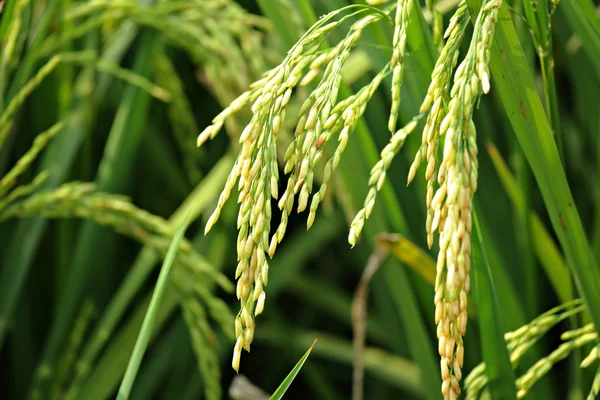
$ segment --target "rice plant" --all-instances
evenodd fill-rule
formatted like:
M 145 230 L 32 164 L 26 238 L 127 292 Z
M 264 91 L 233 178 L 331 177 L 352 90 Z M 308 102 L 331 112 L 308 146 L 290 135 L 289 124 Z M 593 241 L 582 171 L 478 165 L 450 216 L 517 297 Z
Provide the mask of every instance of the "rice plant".
M 600 341 L 596 327 L 600 324 L 600 221 L 599 160 L 600 20 L 592 1 L 473 0 L 259 1 L 208 0 L 30 1 L 0 2 L 0 234 L 3 238 L 0 286 L 0 349 L 2 398 L 60 399 L 231 398 L 354 398 L 485 398 L 594 399 L 600 392 Z

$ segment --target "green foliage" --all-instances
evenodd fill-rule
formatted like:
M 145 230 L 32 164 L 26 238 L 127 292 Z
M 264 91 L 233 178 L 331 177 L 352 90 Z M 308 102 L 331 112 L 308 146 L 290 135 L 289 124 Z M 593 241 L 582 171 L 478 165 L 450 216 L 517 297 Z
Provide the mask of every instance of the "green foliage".
M 15 0 L 0 3 L 0 284 L 0 398 L 59 399 L 153 398 L 182 399 L 227 398 L 235 367 L 260 389 L 279 387 L 272 398 L 350 399 L 353 364 L 361 356 L 366 399 L 407 398 L 477 398 L 594 399 L 600 391 L 600 342 L 596 328 L 600 325 L 600 113 L 600 22 L 592 1 L 466 1 L 222 0 Z M 386 256 L 371 280 L 365 324 L 366 344 L 359 355 L 352 355 L 352 300 L 368 258 L 376 251 Z M 316 337 L 319 345 L 304 354 Z

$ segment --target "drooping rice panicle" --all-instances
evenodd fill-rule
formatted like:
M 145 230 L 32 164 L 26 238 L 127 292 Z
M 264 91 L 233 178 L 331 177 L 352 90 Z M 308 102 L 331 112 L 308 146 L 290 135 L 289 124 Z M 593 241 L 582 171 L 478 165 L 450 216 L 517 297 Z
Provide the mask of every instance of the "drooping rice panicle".
M 459 48 L 463 38 L 464 32 L 468 24 L 467 2 L 463 0 L 451 19 L 444 36 L 447 40 L 436 63 L 431 77 L 432 81 L 422 105 L 420 111 L 425 112 L 431 109 L 423 130 L 421 146 L 409 171 L 408 182 L 412 181 L 422 160 L 427 160 L 426 176 L 427 184 L 426 206 L 427 212 L 426 228 L 428 247 L 433 246 L 433 233 L 431 226 L 433 219 L 433 211 L 431 207 L 431 203 L 435 189 L 438 169 L 438 154 L 440 125 L 445 114 L 449 99 L 449 95 L 452 73 L 457 63 L 459 54 Z
M 365 200 L 363 208 L 357 214 L 351 224 L 348 240 L 351 245 L 354 246 L 361 232 L 365 222 L 369 217 L 374 207 L 377 194 L 381 189 L 386 179 L 386 173 L 393 159 L 402 147 L 406 138 L 416 127 L 419 117 L 416 117 L 402 128 L 392 135 L 389 142 L 381 152 L 379 162 L 371 169 L 369 182 L 370 188 Z
M 271 71 L 266 77 L 263 84 L 254 89 L 253 117 L 240 136 L 241 152 L 227 181 L 225 189 L 221 195 L 216 209 L 207 223 L 206 232 L 208 232 L 219 216 L 221 210 L 237 181 L 239 192 L 238 200 L 240 207 L 238 218 L 239 233 L 237 242 L 238 266 L 236 271 L 237 287 L 236 294 L 242 305 L 235 324 L 237 340 L 232 365 L 237 371 L 242 347 L 249 352 L 254 333 L 254 316 L 260 314 L 263 310 L 265 298 L 264 286 L 268 284 L 268 265 L 266 254 L 268 250 L 271 219 L 271 198 L 278 199 L 278 172 L 276 148 L 276 140 L 293 87 L 298 83 L 303 69 L 313 57 L 301 57 L 303 45 L 295 46 L 281 65 Z M 223 120 L 217 120 L 215 127 L 219 130 Z M 314 47 L 304 54 L 313 55 Z
M 238 371 L 242 349 L 249 351 L 254 335 L 255 317 L 263 311 L 266 296 L 264 288 L 268 283 L 268 268 L 267 254 L 272 257 L 278 244 L 283 238 L 296 193 L 299 195 L 298 212 L 303 211 L 307 206 L 314 178 L 313 170 L 321 155 L 320 146 L 331 136 L 339 124 L 328 125 L 331 116 L 334 122 L 341 116 L 346 127 L 340 134 L 345 145 L 349 132 L 356 122 L 358 115 L 348 113 L 346 108 L 336 110 L 337 97 L 341 82 L 341 69 L 352 48 L 368 24 L 387 17 L 385 13 L 362 6 L 351 6 L 359 9 L 353 16 L 370 9 L 370 14 L 354 23 L 345 39 L 331 51 L 319 54 L 318 49 L 327 34 L 341 24 L 345 19 L 331 20 L 343 10 L 335 11 L 323 17 L 292 47 L 283 61 L 255 83 L 214 119 L 212 124 L 198 136 L 198 145 L 215 136 L 221 129 L 226 119 L 246 105 L 251 104 L 252 118 L 239 137 L 241 150 L 219 198 L 217 206 L 207 223 L 205 232 L 209 231 L 217 220 L 224 205 L 237 183 L 239 208 L 237 249 L 238 265 L 236 272 L 237 285 L 236 294 L 242 306 L 235 321 L 236 341 L 231 367 Z M 286 190 L 279 201 L 279 206 L 283 211 L 279 226 L 269 242 L 272 212 L 270 199 L 278 199 L 277 137 L 285 119 L 286 109 L 294 88 L 298 85 L 306 68 L 312 66 L 312 71 L 318 70 L 327 63 L 323 77 L 317 87 L 305 102 L 300 112 L 300 121 L 297 125 L 295 139 L 287 150 L 285 173 L 291 172 Z M 355 100 L 365 102 L 373 94 L 366 91 L 363 97 Z M 341 152 L 336 152 L 336 166 Z M 346 104 L 356 106 L 356 102 L 342 102 Z M 330 164 L 330 173 L 335 168 Z
M 524 398 L 528 393 L 532 386 L 541 378 L 559 361 L 564 359 L 574 350 L 590 343 L 598 342 L 598 334 L 595 332 L 587 332 L 580 335 L 576 336 L 570 341 L 563 343 L 546 357 L 539 360 L 520 377 L 516 380 L 517 392 L 517 397 L 520 399 Z
M 31 147 L 4 176 L 0 180 L 0 200 L 15 185 L 17 178 L 23 174 L 27 169 L 37 158 L 40 152 L 46 147 L 47 143 L 63 129 L 64 125 L 64 121 L 60 121 L 52 126 L 47 130 L 37 135 Z
M 392 102 L 388 126 L 389 131 L 394 133 L 396 129 L 400 105 L 400 94 L 402 82 L 404 74 L 404 57 L 407 35 L 408 26 L 412 14 L 413 0 L 398 0 L 396 9 L 392 56 L 391 60 L 392 78 Z
M 332 157 L 328 160 L 326 164 L 322 183 L 318 191 L 314 195 L 311 202 L 309 216 L 307 222 L 307 228 L 311 227 L 320 203 L 325 197 L 327 186 L 330 179 L 331 175 L 336 169 L 347 144 L 351 133 L 353 132 L 360 117 L 364 114 L 367 103 L 371 98 L 379 86 L 388 69 L 384 69 L 367 85 L 354 95 L 339 103 L 332 111 L 332 113 L 326 123 L 325 128 L 330 130 L 320 137 L 319 141 L 317 141 L 318 149 L 316 157 L 320 157 L 323 146 L 334 134 L 339 132 L 338 139 L 338 145 L 335 150 Z
M 339 133 L 338 139 L 339 143 L 332 158 L 326 163 L 322 185 L 318 192 L 313 195 L 307 225 L 308 229 L 312 226 L 319 203 L 323 199 L 330 176 L 336 168 L 347 143 L 348 138 L 355 126 L 356 122 L 363 113 L 367 102 L 378 87 L 385 73 L 385 69 L 375 77 L 372 82 L 355 95 L 336 104 L 341 82 L 341 69 L 350 54 L 351 49 L 362 34 L 365 27 L 382 18 L 379 14 L 365 16 L 352 25 L 345 39 L 331 51 L 325 53 L 315 60 L 314 64 L 321 65 L 330 59 L 323 77 L 315 90 L 303 104 L 295 134 L 295 138 L 286 151 L 284 172 L 290 174 L 286 189 L 279 202 L 279 208 L 283 211 L 282 218 L 276 234 L 272 239 L 269 250 L 271 256 L 274 252 L 276 247 L 283 237 L 287 224 L 287 219 L 293 208 L 294 196 L 298 194 L 298 213 L 306 209 L 314 180 L 314 168 L 321 158 L 324 146 L 334 135 Z M 317 69 L 311 65 L 311 73 Z
M 472 119 L 473 109 L 480 95 L 489 91 L 489 75 L 488 68 L 489 56 L 500 0 L 491 0 L 484 4 L 477 18 L 468 53 L 455 72 L 448 106 L 443 103 L 463 29 L 463 18 L 467 4 L 461 4 L 447 31 L 448 40 L 432 76 L 432 83 L 422 107 L 423 111 L 428 109 L 435 99 L 423 136 L 423 143 L 409 174 L 409 182 L 413 178 L 418 165 L 425 155 L 428 160 L 426 178 L 428 182 L 427 202 L 428 216 L 426 223 L 429 246 L 433 241 L 433 232 L 439 231 L 439 250 L 437 260 L 435 290 L 435 322 L 437 326 L 438 350 L 441 357 L 442 393 L 445 399 L 453 400 L 459 396 L 464 358 L 463 338 L 467 324 L 467 296 L 470 289 L 469 273 L 471 248 L 470 235 L 472 225 L 471 214 L 472 208 L 471 199 L 477 188 L 478 165 L 477 156 L 476 129 Z M 436 154 L 439 140 L 443 135 L 444 140 L 441 162 L 438 168 Z M 433 179 L 436 174 L 439 186 L 435 193 Z
M 10 219 L 39 215 L 51 218 L 85 218 L 90 219 L 99 224 L 112 227 L 116 231 L 150 246 L 162 255 L 166 254 L 170 240 L 175 232 L 173 227 L 162 218 L 137 207 L 124 196 L 96 192 L 93 184 L 77 182 L 71 182 L 54 189 L 49 189 L 36 193 L 21 201 L 9 204 L 0 210 L 0 222 Z M 185 266 L 186 270 L 204 280 L 208 278 L 216 283 L 226 291 L 232 291 L 232 286 L 230 281 L 199 256 L 188 241 L 184 239 L 181 243 L 178 258 L 178 262 Z

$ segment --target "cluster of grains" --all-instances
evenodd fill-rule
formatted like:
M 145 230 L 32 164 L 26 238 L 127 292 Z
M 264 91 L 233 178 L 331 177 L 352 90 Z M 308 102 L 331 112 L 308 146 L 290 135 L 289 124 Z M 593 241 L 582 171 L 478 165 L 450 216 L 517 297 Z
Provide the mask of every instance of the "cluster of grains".
M 320 188 L 312 197 L 309 214 L 307 221 L 307 227 L 310 228 L 314 220 L 320 202 L 324 199 L 328 183 L 333 172 L 337 167 L 348 142 L 349 138 L 360 118 L 364 114 L 367 104 L 381 83 L 384 77 L 389 72 L 386 67 L 367 85 L 362 88 L 356 93 L 341 101 L 332 109 L 330 114 L 324 125 L 325 129 L 315 144 L 317 151 L 315 157 L 320 158 L 322 154 L 323 145 L 329 141 L 334 135 L 338 135 L 338 144 L 332 156 L 327 162 L 325 166 L 323 178 Z
M 529 323 L 512 332 L 508 332 L 504 335 L 512 364 L 516 367 L 525 353 L 544 335 L 552 328 L 562 321 L 579 313 L 585 309 L 581 300 L 576 300 L 551 309 L 544 313 Z M 485 363 L 481 363 L 472 370 L 465 380 L 466 399 L 471 400 L 478 399 L 486 387 L 489 381 L 486 371 L 486 367 Z
M 77 182 L 71 182 L 54 189 L 40 191 L 23 200 L 16 202 L 12 202 L 0 210 L 0 222 L 10 219 L 39 215 L 52 218 L 85 218 L 109 227 L 148 246 L 164 256 L 175 232 L 172 226 L 162 218 L 140 209 L 134 205 L 125 197 L 96 191 L 93 184 Z M 198 278 L 197 282 L 210 281 L 218 284 L 226 291 L 232 290 L 231 282 L 222 274 L 218 272 L 198 254 L 187 240 L 183 239 L 180 246 L 180 251 L 176 262 L 182 265 L 184 270 Z
M 468 22 L 467 3 L 463 0 L 451 19 L 444 36 L 447 40 L 436 63 L 432 76 L 432 81 L 420 110 L 423 113 L 430 110 L 422 135 L 422 143 L 409 172 L 408 182 L 412 181 L 422 160 L 427 160 L 427 168 L 426 172 L 427 188 L 426 204 L 427 212 L 427 241 L 430 249 L 433 243 L 433 231 L 430 226 L 433 219 L 433 211 L 431 205 L 437 173 L 437 156 L 439 139 L 440 125 L 445 114 L 445 108 L 449 93 L 452 73 L 458 61 L 459 49 Z
M 565 358 L 575 349 L 591 343 L 597 344 L 581 363 L 582 368 L 588 367 L 598 359 L 600 346 L 598 336 L 591 323 L 582 328 L 566 332 L 561 335 L 561 339 L 566 341 L 546 357 L 539 360 L 520 377 L 516 380 L 517 394 L 518 398 L 524 398 L 535 383 L 542 377 L 559 361 Z M 586 308 L 581 300 L 575 300 L 554 308 L 541 315 L 531 322 L 515 331 L 506 333 L 505 338 L 513 367 L 517 366 L 525 353 L 543 336 L 552 328 L 556 326 L 561 322 L 582 312 Z M 473 400 L 479 398 L 484 391 L 489 381 L 485 364 L 481 363 L 473 369 L 465 380 L 466 396 L 467 400 Z M 593 399 L 595 387 L 593 383 L 589 400 Z
M 400 104 L 400 93 L 404 72 L 404 65 L 403 61 L 404 57 L 406 42 L 406 34 L 408 26 L 412 14 L 413 0 L 398 0 L 395 17 L 395 25 L 393 41 L 393 46 L 391 62 L 392 74 L 392 102 L 390 115 L 388 123 L 388 128 L 391 133 L 395 131 L 397 122 Z
M 413 1 L 408 0 L 398 0 L 396 4 L 396 11 L 394 23 L 394 32 L 392 56 L 390 66 L 392 73 L 392 104 L 387 128 L 393 133 L 389 142 L 380 154 L 381 160 L 372 168 L 369 181 L 370 189 L 365 199 L 363 208 L 357 214 L 352 222 L 348 238 L 349 243 L 354 247 L 359 237 L 365 222 L 369 218 L 374 206 L 377 194 L 381 189 L 386 179 L 386 172 L 395 156 L 402 147 L 406 138 L 416 127 L 418 116 L 396 132 L 400 103 L 400 95 L 404 72 L 404 58 L 408 25 L 412 14 Z M 375 4 L 380 2 L 371 2 Z
M 265 300 L 264 286 L 268 283 L 268 263 L 265 256 L 268 250 L 268 245 L 271 220 L 271 198 L 278 198 L 278 170 L 276 154 L 276 141 L 281 122 L 285 117 L 286 106 L 290 98 L 292 88 L 299 82 L 303 65 L 297 63 L 303 47 L 297 46 L 281 65 L 270 72 L 255 99 L 252 107 L 253 117 L 240 136 L 241 151 L 219 199 L 217 207 L 207 223 L 206 232 L 208 232 L 219 217 L 222 208 L 237 182 L 239 191 L 238 200 L 240 207 L 237 224 L 239 231 L 237 243 L 238 265 L 236 271 L 237 286 L 236 294 L 241 303 L 241 310 L 235 321 L 236 341 L 232 366 L 238 371 L 242 347 L 249 352 L 254 333 L 254 316 L 262 312 Z
M 378 74 L 375 79 L 358 93 L 337 103 L 338 94 L 341 83 L 341 69 L 350 54 L 350 50 L 359 38 L 367 25 L 381 19 L 380 14 L 366 16 L 353 24 L 344 40 L 331 51 L 325 53 L 315 60 L 304 82 L 309 81 L 319 67 L 328 61 L 323 77 L 317 87 L 302 105 L 294 139 L 287 149 L 284 159 L 285 164 L 284 173 L 290 174 L 286 189 L 278 204 L 283 213 L 281 222 L 270 244 L 270 255 L 274 252 L 277 245 L 282 239 L 287 226 L 287 219 L 294 205 L 294 196 L 298 195 L 297 212 L 303 212 L 308 206 L 309 194 L 313 192 L 314 172 L 315 165 L 322 159 L 324 146 L 334 135 L 338 135 L 338 145 L 331 159 L 326 162 L 322 186 L 312 197 L 307 224 L 308 229 L 312 226 L 318 206 L 324 197 L 327 185 L 332 173 L 337 167 L 350 135 L 360 117 L 364 112 L 367 103 L 381 82 L 383 74 Z
M 469 277 L 471 246 L 470 236 L 472 225 L 472 197 L 477 188 L 477 155 L 476 132 L 472 117 L 473 109 L 480 95 L 489 91 L 489 54 L 500 0 L 490 0 L 483 6 L 477 20 L 468 53 L 456 70 L 448 101 L 447 89 L 464 28 L 465 3 L 460 5 L 446 33 L 448 39 L 432 76 L 432 82 L 421 110 L 432 109 L 423 133 L 423 143 L 409 174 L 410 183 L 422 159 L 427 158 L 426 178 L 428 182 L 427 201 L 428 214 L 426 224 L 429 246 L 433 245 L 433 232 L 439 231 L 439 249 L 436 268 L 435 297 L 435 321 L 437 326 L 438 348 L 441 357 L 442 391 L 445 399 L 456 399 L 460 393 L 459 381 L 462 377 L 464 354 L 463 338 L 467 324 L 467 297 L 470 287 Z M 437 165 L 437 155 L 439 143 L 444 135 L 441 163 Z M 439 187 L 434 191 L 436 177 Z
M 561 335 L 561 339 L 566 341 L 547 356 L 537 361 L 533 366 L 529 368 L 525 374 L 518 378 L 516 382 L 517 392 L 517 396 L 520 400 L 525 397 L 533 385 L 541 378 L 559 361 L 563 360 L 574 350 L 582 347 L 591 343 L 598 343 L 598 334 L 595 330 L 593 324 L 589 324 L 583 328 L 566 332 Z
M 348 242 L 353 246 L 355 245 L 364 225 L 365 222 L 369 217 L 374 207 L 377 194 L 381 189 L 385 181 L 387 171 L 395 156 L 402 147 L 407 137 L 415 128 L 419 118 L 415 118 L 402 128 L 393 134 L 388 144 L 385 146 L 380 155 L 381 159 L 371 170 L 369 182 L 370 188 L 365 200 L 363 207 L 357 214 L 352 222 L 348 238 Z
M 239 208 L 237 249 L 238 265 L 236 272 L 237 286 L 236 293 L 242 307 L 235 321 L 236 341 L 232 363 L 234 369 L 238 371 L 242 349 L 249 351 L 254 334 L 255 319 L 264 309 L 269 266 L 266 255 L 272 257 L 284 236 L 296 196 L 298 200 L 297 212 L 305 211 L 313 188 L 314 170 L 322 155 L 323 145 L 337 134 L 339 143 L 332 158 L 327 162 L 321 187 L 313 196 L 308 219 L 308 228 L 312 225 L 318 205 L 324 196 L 328 180 L 340 161 L 340 157 L 359 118 L 364 112 L 366 105 L 383 78 L 384 73 L 380 73 L 373 81 L 356 94 L 338 102 L 338 94 L 341 84 L 343 66 L 356 42 L 367 25 L 387 17 L 384 12 L 376 12 L 363 6 L 352 6 L 359 9 L 352 16 L 369 9 L 369 14 L 353 24 L 345 38 L 332 49 L 324 51 L 318 49 L 326 35 L 341 24 L 347 17 L 331 21 L 341 10 L 330 13 L 319 20 L 292 48 L 282 63 L 267 73 L 265 77 L 255 83 L 213 119 L 213 123 L 200 134 L 197 141 L 198 146 L 218 133 L 227 119 L 251 103 L 252 118 L 239 137 L 241 150 L 218 201 L 217 207 L 207 223 L 206 232 L 210 230 L 219 217 L 221 210 L 237 183 Z M 286 189 L 280 198 L 278 192 L 277 137 L 285 119 L 286 109 L 295 86 L 310 84 L 322 71 L 323 75 L 316 88 L 302 105 L 294 138 L 286 152 L 284 172 L 289 175 Z M 271 199 L 278 200 L 278 206 L 282 211 L 281 220 L 275 233 L 269 239 L 272 214 Z

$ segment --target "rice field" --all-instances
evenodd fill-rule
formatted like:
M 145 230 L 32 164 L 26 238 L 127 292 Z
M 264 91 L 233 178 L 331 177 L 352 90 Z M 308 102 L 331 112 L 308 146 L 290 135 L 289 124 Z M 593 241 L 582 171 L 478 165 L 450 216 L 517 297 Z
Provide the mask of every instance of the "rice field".
M 356 1 L 328 0 L 4 0 L 0 2 L 0 394 L 2 399 L 337 399 L 547 399 L 592 400 L 600 396 L 600 128 L 600 11 L 592 0 L 378 0 Z

